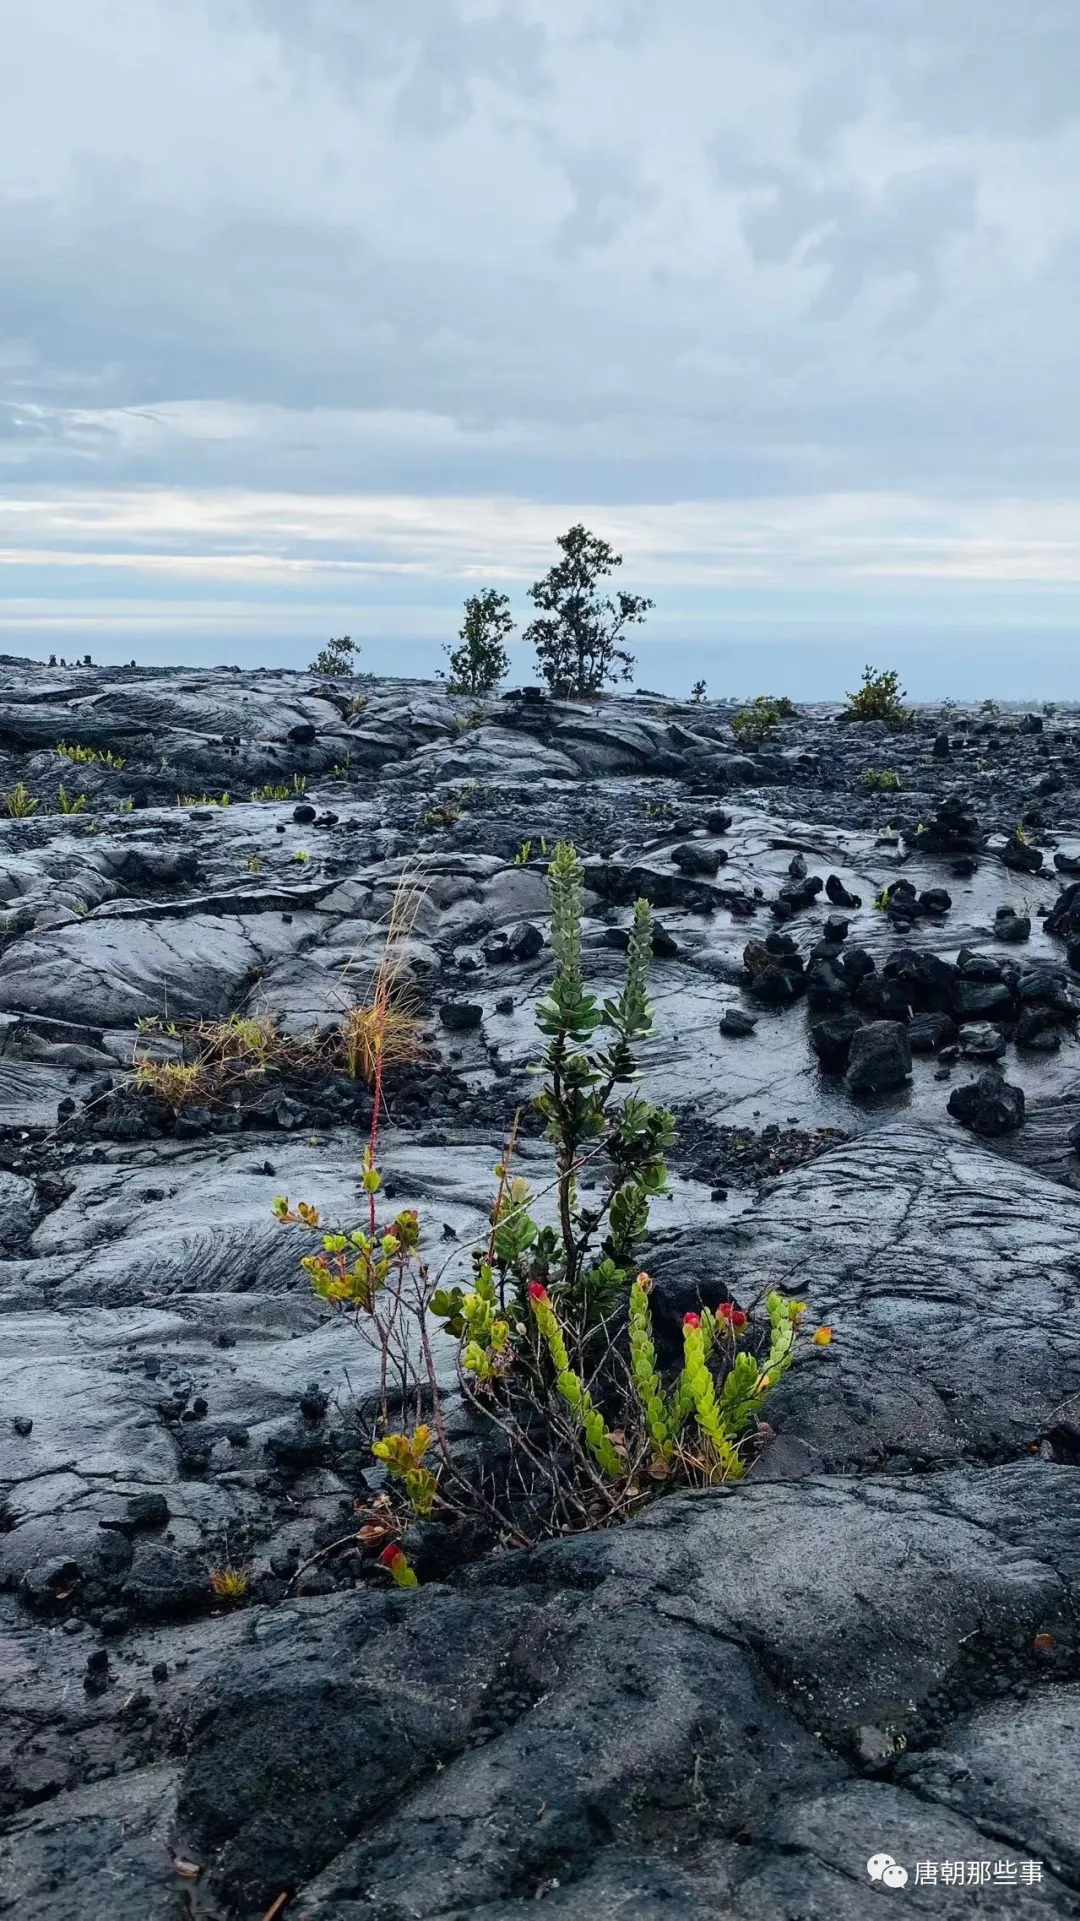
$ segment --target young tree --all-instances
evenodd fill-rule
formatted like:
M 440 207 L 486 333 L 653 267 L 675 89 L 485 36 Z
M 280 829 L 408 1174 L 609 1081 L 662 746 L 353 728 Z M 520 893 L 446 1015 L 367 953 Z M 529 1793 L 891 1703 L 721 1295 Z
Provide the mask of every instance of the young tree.
M 356 643 L 348 636 L 332 639 L 316 656 L 309 671 L 329 678 L 350 676 L 355 672 L 354 659 L 360 650 Z
M 565 557 L 528 591 L 539 613 L 522 637 L 536 649 L 540 673 L 554 696 L 582 700 L 597 695 L 608 681 L 631 679 L 635 659 L 616 643 L 627 627 L 642 622 L 653 601 L 620 591 L 614 599 L 600 594 L 600 583 L 623 563 L 608 543 L 578 523 L 557 541 Z
M 509 660 L 504 643 L 514 629 L 508 596 L 489 589 L 466 600 L 459 647 L 451 648 L 448 644 L 444 651 L 449 655 L 450 677 L 447 684 L 450 691 L 476 696 L 492 693 L 508 672 Z

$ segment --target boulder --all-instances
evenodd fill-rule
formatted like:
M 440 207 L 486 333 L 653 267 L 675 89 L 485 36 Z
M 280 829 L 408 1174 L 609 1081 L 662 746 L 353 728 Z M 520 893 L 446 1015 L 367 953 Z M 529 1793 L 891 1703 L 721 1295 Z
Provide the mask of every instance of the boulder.
M 670 857 L 684 874 L 710 877 L 716 874 L 720 865 L 729 858 L 725 848 L 710 848 L 699 842 L 687 842 L 673 849 Z
M 1025 1098 L 1022 1088 L 1008 1083 L 998 1071 L 984 1073 L 977 1081 L 955 1088 L 948 1099 L 948 1112 L 975 1133 L 986 1138 L 997 1138 L 1013 1132 L 1021 1126 L 1025 1117 Z
M 1027 873 L 1037 873 L 1042 870 L 1044 857 L 1042 851 L 1028 842 L 1014 838 L 1007 842 L 1001 853 L 1001 858 L 1004 865 L 1012 870 Z
M 946 1013 L 935 1011 L 929 1011 L 915 1014 L 909 1023 L 907 1029 L 909 1045 L 913 1053 L 931 1053 L 955 1040 L 957 1036 L 956 1026 Z
M 912 1069 L 911 1052 L 905 1028 L 902 1023 L 892 1020 L 876 1020 L 859 1029 L 852 1039 L 846 1075 L 847 1090 L 853 1095 L 875 1094 L 903 1086 L 910 1077 Z
M 483 1008 L 479 1004 L 463 1002 L 445 1002 L 439 1005 L 439 1014 L 442 1024 L 450 1031 L 468 1031 L 479 1027 L 483 1019 Z
M 813 1023 L 810 1028 L 810 1041 L 824 1071 L 831 1073 L 842 1073 L 847 1067 L 853 1040 L 863 1025 L 858 1014 L 846 1013 Z

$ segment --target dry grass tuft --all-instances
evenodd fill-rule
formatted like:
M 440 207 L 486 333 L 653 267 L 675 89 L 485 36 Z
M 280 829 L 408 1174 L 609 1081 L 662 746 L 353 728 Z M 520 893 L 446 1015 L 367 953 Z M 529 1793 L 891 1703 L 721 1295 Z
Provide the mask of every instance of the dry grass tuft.
M 331 1046 L 351 1077 L 363 1079 L 380 1094 L 384 1069 L 420 1058 L 422 1022 L 408 1009 L 408 989 L 403 979 L 408 947 L 426 891 L 414 870 L 406 869 L 396 886 L 376 956 L 366 964 L 362 948 L 353 955 L 342 972 L 347 981 L 360 977 L 358 1002 L 346 1010 Z
M 176 1114 L 193 1105 L 202 1105 L 214 1093 L 214 1079 L 203 1063 L 166 1062 L 142 1059 L 137 1062 L 136 1086 L 160 1101 Z
M 231 1565 L 210 1571 L 210 1587 L 215 1596 L 220 1599 L 230 1601 L 239 1601 L 245 1597 L 249 1588 L 249 1578 L 247 1572 Z

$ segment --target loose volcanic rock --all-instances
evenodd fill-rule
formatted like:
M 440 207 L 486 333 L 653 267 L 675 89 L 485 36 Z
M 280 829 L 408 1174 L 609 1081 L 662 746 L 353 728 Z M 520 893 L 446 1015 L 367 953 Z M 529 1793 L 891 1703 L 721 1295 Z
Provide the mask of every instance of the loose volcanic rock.
M 856 1095 L 879 1093 L 903 1085 L 912 1072 L 911 1052 L 905 1027 L 899 1022 L 885 1019 L 871 1022 L 853 1035 L 848 1058 L 846 1082 L 849 1093 Z
M 948 1112 L 974 1132 L 987 1138 L 994 1138 L 1013 1132 L 1022 1125 L 1025 1117 L 1025 1098 L 1022 1088 L 1008 1083 L 1000 1073 L 990 1072 L 981 1076 L 979 1080 L 953 1090 L 948 1102 Z

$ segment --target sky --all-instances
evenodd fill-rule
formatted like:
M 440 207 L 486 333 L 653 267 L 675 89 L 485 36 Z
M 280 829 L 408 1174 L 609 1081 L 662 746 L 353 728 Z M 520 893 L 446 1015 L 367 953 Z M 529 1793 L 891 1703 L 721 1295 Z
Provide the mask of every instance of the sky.
M 556 557 L 555 536 L 580 519 L 625 556 L 619 583 L 656 603 L 636 642 L 640 684 L 679 694 L 702 676 L 711 692 L 837 698 L 868 663 L 897 667 L 912 697 L 1080 698 L 1080 5 L 1068 0 L 402 0 L 0 0 L 0 652 L 162 663 L 304 666 L 331 634 L 350 633 L 369 672 L 437 673 L 469 592 L 496 586 L 525 625 L 528 587 Z M 514 646 L 514 680 L 536 678 L 529 648 Z

